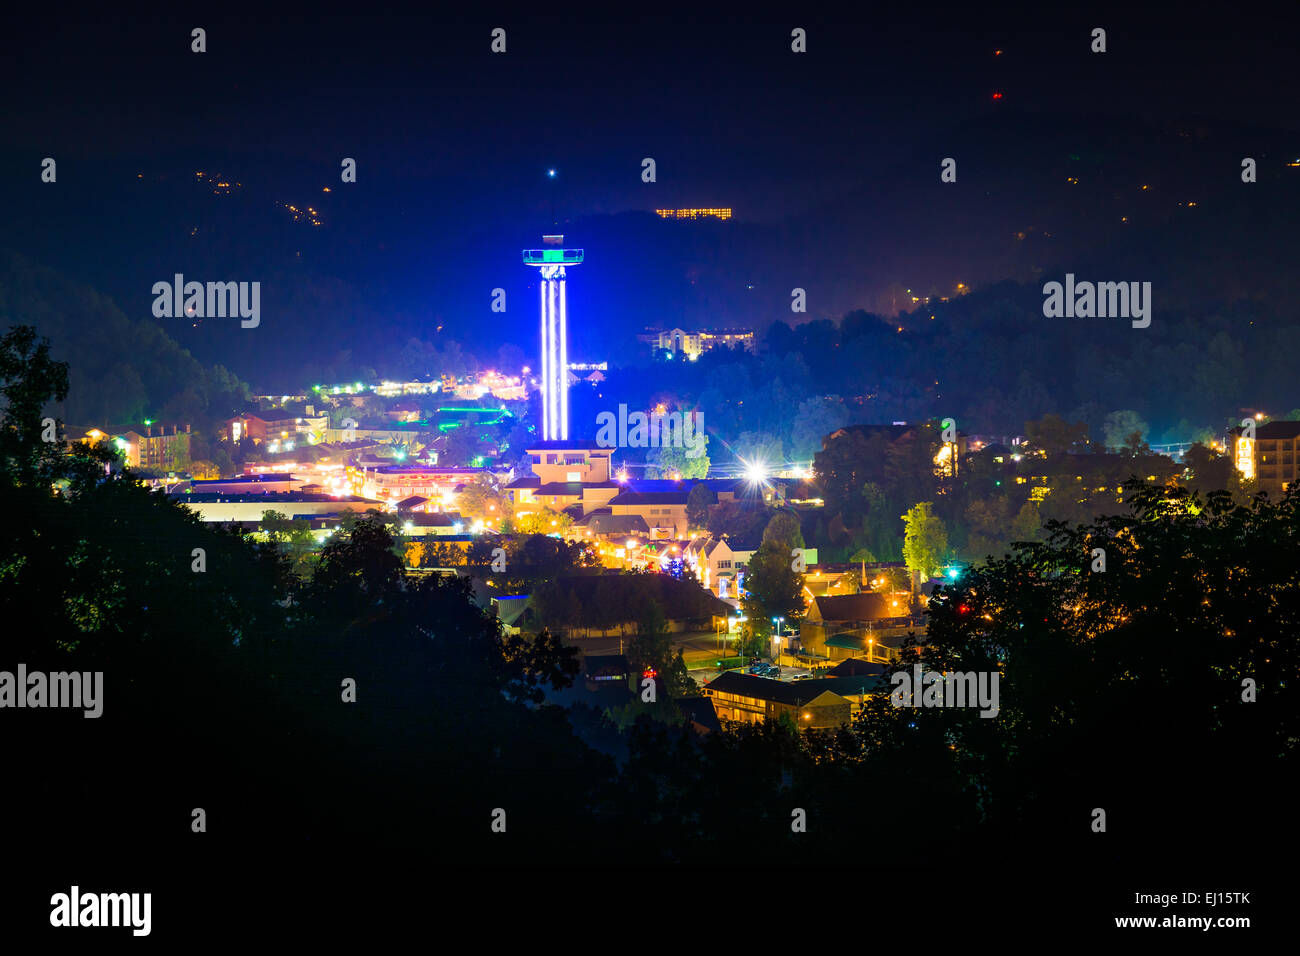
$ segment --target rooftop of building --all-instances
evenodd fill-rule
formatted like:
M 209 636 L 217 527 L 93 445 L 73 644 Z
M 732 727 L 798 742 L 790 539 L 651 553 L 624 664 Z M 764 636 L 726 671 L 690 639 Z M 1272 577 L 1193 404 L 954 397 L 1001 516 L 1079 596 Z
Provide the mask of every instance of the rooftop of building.
M 706 685 L 706 691 L 727 693 L 756 699 L 796 706 L 808 703 L 827 692 L 844 697 L 869 693 L 877 687 L 881 678 L 868 676 L 816 678 L 794 682 L 788 682 L 728 670 Z
M 187 503 L 276 503 L 283 504 L 334 501 L 340 503 L 368 503 L 382 508 L 382 502 L 357 496 L 336 496 L 327 494 L 294 492 L 230 493 L 213 492 L 201 493 L 182 493 L 172 495 Z
M 529 442 L 524 449 L 528 453 L 551 451 L 586 451 L 598 456 L 609 456 L 614 449 L 600 446 L 594 437 L 574 439 L 537 441 Z
M 585 489 L 615 489 L 621 487 L 617 482 L 606 481 L 604 482 L 550 482 L 538 485 L 536 489 L 536 495 L 568 496 L 581 497 Z
M 488 473 L 489 469 L 485 466 L 480 467 L 466 466 L 444 466 L 415 463 L 413 464 L 397 464 L 376 466 L 373 470 L 377 473 L 387 475 L 422 474 L 463 475 L 467 476 Z
M 1300 437 L 1300 421 L 1271 421 L 1267 423 L 1256 426 L 1255 434 L 1256 440 L 1284 440 Z M 1240 426 L 1232 429 L 1232 433 L 1240 435 L 1243 430 Z
M 889 665 L 857 658 L 850 658 L 840 662 L 828 672 L 828 677 L 872 677 L 877 678 L 885 676 L 891 669 Z
M 710 335 L 751 336 L 755 334 L 752 329 L 743 328 L 688 329 L 681 327 L 673 327 L 668 329 L 652 328 L 646 329 L 644 334 L 654 335 L 678 332 L 691 335 L 706 334 Z
M 614 535 L 649 534 L 649 527 L 640 515 L 623 515 L 615 516 L 609 513 L 608 509 L 601 509 L 584 516 L 575 522 L 575 527 L 585 527 L 599 535 Z
M 282 406 L 266 409 L 254 410 L 251 414 L 265 421 L 282 421 L 307 417 L 318 418 L 327 417 L 326 412 L 313 406 L 303 403 Z
M 409 524 L 413 527 L 453 527 L 458 524 L 464 525 L 464 519 L 457 513 L 414 513 L 404 518 L 404 523 Z
M 715 733 L 720 733 L 722 728 L 711 699 L 707 697 L 682 697 L 672 701 L 682 712 L 690 723 L 708 732 Z
M 614 506 L 618 505 L 627 506 L 654 505 L 686 505 L 689 493 L 685 490 L 680 491 L 646 492 L 624 491 L 610 500 L 609 505 Z
M 189 426 L 183 423 L 153 421 L 149 423 L 128 423 L 103 427 L 95 426 L 86 426 L 80 430 L 87 434 L 94 432 L 117 436 L 132 432 L 145 437 L 157 437 L 161 435 L 186 434 Z M 75 429 L 68 428 L 69 433 Z
M 629 492 L 646 493 L 688 491 L 692 483 L 681 480 L 642 478 L 630 478 L 626 481 L 619 484 Z
M 876 435 L 883 435 L 891 440 L 895 440 L 914 430 L 914 425 L 894 423 L 892 424 L 857 424 L 847 425 L 830 433 L 824 441 L 846 433 L 851 434 L 858 434 L 868 437 Z
M 269 489 L 276 485 L 289 485 L 294 492 L 309 491 L 306 480 L 288 475 L 278 476 L 266 475 L 257 477 L 258 481 L 249 476 L 221 479 L 191 479 L 190 484 L 194 493 L 220 493 L 228 489 L 238 492 L 261 494 L 272 493 Z
M 839 622 L 876 620 L 900 616 L 891 606 L 892 598 L 885 594 L 873 592 L 861 592 L 856 594 L 842 595 L 826 595 L 814 598 L 815 603 L 823 621 Z

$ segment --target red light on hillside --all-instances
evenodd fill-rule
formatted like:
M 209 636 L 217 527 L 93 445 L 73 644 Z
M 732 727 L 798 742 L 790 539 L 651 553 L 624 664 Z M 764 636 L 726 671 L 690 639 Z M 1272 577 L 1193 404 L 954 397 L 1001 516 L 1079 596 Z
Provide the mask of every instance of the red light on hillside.
M 997 100 L 1001 100 L 1003 97 L 1003 93 L 1000 91 L 994 91 L 992 95 L 992 99 L 996 101 Z

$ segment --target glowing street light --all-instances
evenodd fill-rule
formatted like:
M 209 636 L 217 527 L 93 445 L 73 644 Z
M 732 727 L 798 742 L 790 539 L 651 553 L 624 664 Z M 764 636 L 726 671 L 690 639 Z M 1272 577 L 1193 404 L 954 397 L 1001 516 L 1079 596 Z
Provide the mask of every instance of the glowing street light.
M 741 461 L 745 469 L 745 476 L 748 482 L 754 485 L 765 484 L 769 477 L 770 472 L 766 463 L 759 461 L 749 462 L 742 458 Z

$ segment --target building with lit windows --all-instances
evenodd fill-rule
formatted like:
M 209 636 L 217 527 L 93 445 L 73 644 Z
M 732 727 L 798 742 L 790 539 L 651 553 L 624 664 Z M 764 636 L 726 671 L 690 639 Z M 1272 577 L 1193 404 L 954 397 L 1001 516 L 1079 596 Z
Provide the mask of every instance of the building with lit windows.
M 197 514 L 203 523 L 261 522 L 265 511 L 273 510 L 293 519 L 310 518 L 325 515 L 338 515 L 346 511 L 361 512 L 382 507 L 382 503 L 353 496 L 342 497 L 323 494 L 294 492 L 215 493 L 200 491 L 173 495 L 175 499 Z
M 531 474 L 518 476 L 503 489 L 512 502 L 517 515 L 532 513 L 544 508 L 556 511 L 574 510 L 576 517 L 581 517 L 606 506 L 623 488 L 611 479 L 610 464 L 612 449 L 598 447 L 594 441 L 571 440 L 534 442 L 526 450 L 531 460 Z
M 711 700 L 718 718 L 722 721 L 757 723 L 787 715 L 801 732 L 811 729 L 833 730 L 849 723 L 854 709 L 853 702 L 838 691 L 845 690 L 861 698 L 870 693 L 877 683 L 877 678 L 848 679 L 828 678 L 789 682 L 729 671 L 720 675 L 702 689 L 703 695 Z
M 716 348 L 740 348 L 751 353 L 756 352 L 755 334 L 752 330 L 736 329 L 685 331 L 679 327 L 668 330 L 653 330 L 638 336 L 638 340 L 656 350 L 666 350 L 675 355 L 680 353 L 695 361 L 702 354 Z
M 150 421 L 150 423 L 103 429 L 95 428 L 87 429 L 79 440 L 88 444 L 96 444 L 109 438 L 123 456 L 126 466 L 136 469 L 175 471 L 187 469 L 190 463 L 190 425 L 164 425 Z
M 687 506 L 689 491 L 656 491 L 648 492 L 624 491 L 608 501 L 612 516 L 640 516 L 650 530 L 650 536 L 652 540 L 667 539 L 680 540 L 686 536 L 688 529 Z
M 655 211 L 661 218 L 671 220 L 691 220 L 708 219 L 729 220 L 732 216 L 732 209 L 727 207 L 719 208 L 691 208 L 669 209 L 656 209 Z
M 1255 427 L 1255 440 L 1243 437 L 1243 429 L 1239 427 L 1231 430 L 1233 456 L 1237 470 L 1246 478 L 1256 478 L 1260 491 L 1266 491 L 1274 499 L 1281 497 L 1289 486 L 1300 476 L 1297 453 L 1300 449 L 1300 421 L 1272 421 Z
M 455 495 L 465 486 L 490 473 L 486 467 L 425 465 L 419 464 L 387 464 L 376 467 L 359 469 L 354 466 L 347 470 L 354 493 L 376 498 L 386 502 L 397 502 L 413 496 L 425 497 L 434 503 L 433 511 L 443 510 L 454 502 Z
M 691 566 L 702 586 L 715 593 L 722 599 L 735 599 L 738 595 L 733 581 L 737 572 L 746 567 L 736 560 L 732 549 L 725 539 L 705 535 L 691 539 L 684 549 L 683 559 Z
M 800 625 L 799 633 L 800 643 L 806 652 L 831 660 L 860 657 L 873 661 L 897 659 L 902 642 L 910 631 L 921 632 L 914 610 L 911 591 L 863 592 L 854 594 L 824 595 L 814 597 Z
M 267 442 L 309 442 L 322 440 L 329 423 L 328 415 L 311 405 L 300 405 L 266 411 L 260 414 L 248 413 L 226 420 L 223 424 L 223 438 L 236 442 L 248 438 L 256 443 Z

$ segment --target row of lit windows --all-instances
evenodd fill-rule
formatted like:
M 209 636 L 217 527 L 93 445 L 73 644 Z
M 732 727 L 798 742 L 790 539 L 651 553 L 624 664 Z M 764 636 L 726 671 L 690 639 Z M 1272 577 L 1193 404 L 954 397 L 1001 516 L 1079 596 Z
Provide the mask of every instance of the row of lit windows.
M 710 217 L 724 220 L 732 217 L 732 208 L 687 208 L 685 209 L 656 209 L 655 211 L 661 218 L 670 219 L 695 219 L 705 217 Z
M 743 697 L 735 695 L 716 692 L 711 695 L 718 700 L 723 702 L 728 703 L 737 708 L 747 708 L 753 711 L 765 712 L 766 708 L 765 702 L 760 700 Z

